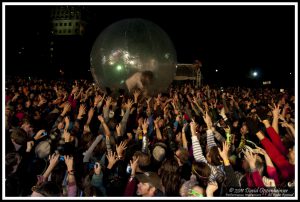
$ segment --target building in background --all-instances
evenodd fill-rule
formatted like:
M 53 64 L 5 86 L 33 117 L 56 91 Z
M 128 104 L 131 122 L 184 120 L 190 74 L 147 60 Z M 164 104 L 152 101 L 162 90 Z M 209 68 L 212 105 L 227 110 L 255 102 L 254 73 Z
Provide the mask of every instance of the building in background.
M 87 49 L 88 49 L 86 39 L 86 30 L 88 26 L 89 10 L 84 6 L 55 6 L 50 9 L 50 26 L 49 49 L 49 61 L 51 66 L 55 73 L 61 75 L 61 72 L 64 72 L 66 76 L 68 75 L 72 77 L 75 76 L 82 76 L 82 74 L 88 71 L 89 67 L 89 57 Z
M 79 6 L 61 6 L 59 7 L 54 7 L 51 11 L 50 15 L 52 27 L 51 33 L 55 35 L 84 35 L 86 26 L 85 12 L 85 7 Z

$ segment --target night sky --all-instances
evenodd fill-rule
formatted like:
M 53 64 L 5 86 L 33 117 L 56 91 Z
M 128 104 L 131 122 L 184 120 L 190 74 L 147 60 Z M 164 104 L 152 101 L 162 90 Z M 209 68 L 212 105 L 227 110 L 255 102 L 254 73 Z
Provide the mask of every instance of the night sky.
M 289 5 L 283 6 L 212 6 L 195 5 L 191 6 L 86 6 L 89 11 L 89 18 L 84 49 L 82 68 L 89 69 L 89 55 L 94 42 L 103 29 L 116 21 L 128 18 L 141 18 L 152 21 L 165 30 L 173 42 L 177 52 L 177 63 L 192 63 L 197 59 L 202 60 L 204 76 L 206 80 L 220 79 L 242 81 L 249 79 L 250 71 L 258 71 L 260 80 L 275 80 L 284 82 L 288 81 L 293 83 L 295 76 L 295 28 L 294 24 L 295 17 L 294 6 Z M 6 73 L 26 71 L 25 67 L 15 61 L 20 47 L 24 47 L 24 52 L 28 49 L 39 49 L 44 40 L 48 40 L 50 6 L 8 6 L 6 10 Z M 28 72 L 32 71 L 39 72 L 42 68 L 28 68 Z M 42 61 L 43 55 L 38 55 L 35 60 Z M 214 69 L 218 69 L 217 74 Z

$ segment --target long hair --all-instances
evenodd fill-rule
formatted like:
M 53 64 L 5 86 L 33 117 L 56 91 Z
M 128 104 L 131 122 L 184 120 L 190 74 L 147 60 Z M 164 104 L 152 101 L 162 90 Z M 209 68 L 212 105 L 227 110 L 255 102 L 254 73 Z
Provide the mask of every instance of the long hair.
M 209 177 L 211 173 L 211 169 L 206 163 L 202 162 L 194 162 L 192 165 L 192 172 L 196 177 L 200 187 L 206 188 L 208 183 Z
M 214 147 L 211 147 L 209 151 L 209 155 L 211 159 L 211 160 L 210 164 L 214 166 L 218 166 L 222 164 L 220 160 L 219 152 L 218 151 L 218 147 L 216 146 L 212 146 Z
M 162 180 L 162 185 L 164 186 L 165 190 L 165 196 L 179 196 L 179 193 L 181 182 L 180 168 L 178 163 L 176 159 L 173 157 L 169 159 L 167 159 L 165 160 L 160 168 L 158 172 Z

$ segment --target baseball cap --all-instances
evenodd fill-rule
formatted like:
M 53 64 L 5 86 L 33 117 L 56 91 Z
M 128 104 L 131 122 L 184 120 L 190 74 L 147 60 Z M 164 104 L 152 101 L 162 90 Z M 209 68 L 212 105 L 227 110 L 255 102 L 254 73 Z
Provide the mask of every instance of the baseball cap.
M 163 191 L 163 189 L 162 185 L 161 180 L 157 173 L 153 172 L 145 172 L 142 174 L 137 174 L 136 177 L 140 182 L 144 183 L 148 183 L 155 187 L 157 189 L 161 191 Z

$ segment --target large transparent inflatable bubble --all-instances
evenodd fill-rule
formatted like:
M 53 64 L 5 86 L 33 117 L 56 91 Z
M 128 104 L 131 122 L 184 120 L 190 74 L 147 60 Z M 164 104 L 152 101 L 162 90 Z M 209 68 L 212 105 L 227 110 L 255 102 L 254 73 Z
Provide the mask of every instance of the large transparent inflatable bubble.
M 164 30 L 155 24 L 149 21 L 141 19 L 126 19 L 117 22 L 106 28 L 97 38 L 93 46 L 90 57 L 92 75 L 98 86 L 103 89 L 108 87 L 112 90 L 124 89 L 132 93 L 135 89 L 139 89 L 149 94 L 153 94 L 165 91 L 173 80 L 176 72 L 176 52 L 172 42 Z

